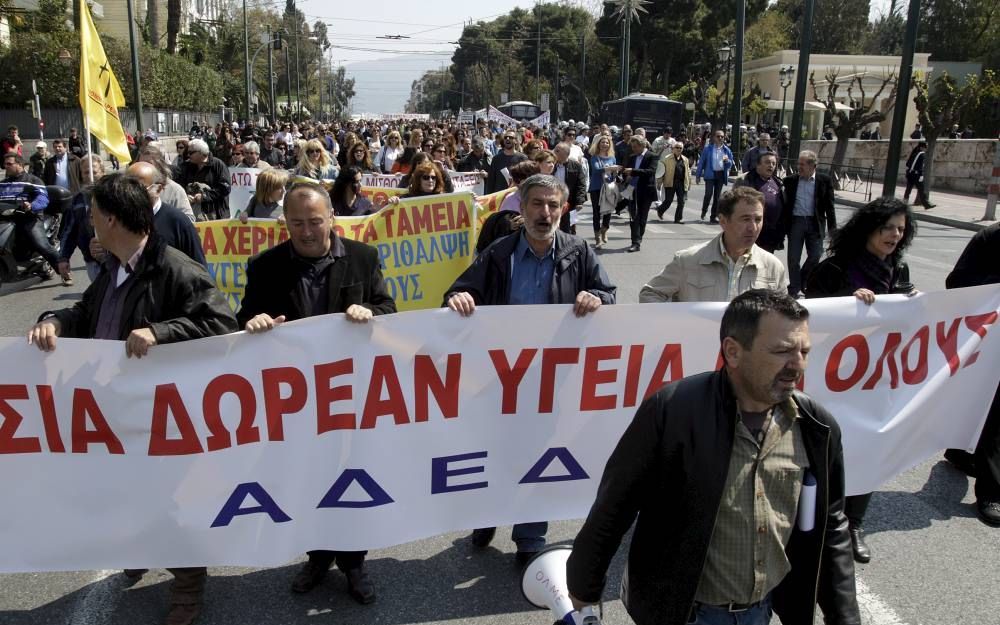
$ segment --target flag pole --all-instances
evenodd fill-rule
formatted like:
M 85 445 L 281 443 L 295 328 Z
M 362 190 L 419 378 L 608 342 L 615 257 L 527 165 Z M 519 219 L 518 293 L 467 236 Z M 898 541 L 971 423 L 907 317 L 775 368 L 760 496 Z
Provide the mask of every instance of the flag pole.
M 94 172 L 93 160 L 92 141 L 90 130 L 89 120 L 87 120 L 85 115 L 85 137 L 88 148 L 88 152 L 87 156 L 89 165 L 90 177 L 90 182 L 92 185 L 96 183 Z
M 86 111 L 81 106 L 85 130 L 85 138 L 86 142 L 91 186 L 95 183 L 94 171 L 92 153 L 92 139 L 90 131 L 90 121 Z M 86 62 L 83 38 L 84 37 L 83 28 L 78 28 L 80 35 L 80 47 L 81 53 L 80 64 L 81 86 L 81 93 L 84 86 L 82 82 L 84 62 Z M 89 7 L 86 4 L 86 0 L 80 0 L 80 5 L 81 11 L 89 11 Z

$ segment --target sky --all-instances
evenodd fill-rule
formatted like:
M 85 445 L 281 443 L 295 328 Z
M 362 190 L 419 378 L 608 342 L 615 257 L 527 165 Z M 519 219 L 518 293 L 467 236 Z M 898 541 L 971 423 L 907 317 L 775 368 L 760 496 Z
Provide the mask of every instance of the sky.
M 328 38 L 333 45 L 329 53 L 334 64 L 344 64 L 348 75 L 356 79 L 356 95 L 352 104 L 355 112 L 384 113 L 401 112 L 409 95 L 411 82 L 428 70 L 447 65 L 456 46 L 450 43 L 459 39 L 465 22 L 482 20 L 487 21 L 504 14 L 516 7 L 531 8 L 534 0 L 493 0 L 487 3 L 477 3 L 460 0 L 429 0 L 422 2 L 391 0 L 336 0 L 299 0 L 297 5 L 310 23 L 321 20 L 327 23 Z M 410 39 L 382 39 L 378 37 L 405 35 Z M 262 3 L 275 5 L 283 10 L 284 1 Z
M 409 95 L 411 82 L 427 71 L 449 64 L 452 53 L 466 21 L 488 21 L 518 7 L 530 10 L 535 0 L 493 0 L 487 3 L 477 3 L 464 0 L 426 0 L 421 2 L 394 0 L 298 0 L 298 6 L 311 24 L 320 19 L 327 24 L 329 39 L 334 46 L 329 52 L 332 63 L 344 65 L 349 76 L 356 79 L 356 96 L 352 103 L 354 112 L 383 113 L 401 112 Z M 871 20 L 889 7 L 890 0 L 871 0 Z M 285 4 L 284 0 L 250 0 L 255 5 L 270 5 L 282 10 Z M 408 36 L 404 39 L 384 39 L 391 36 Z M 905 0 L 899 0 L 898 5 L 905 7 Z

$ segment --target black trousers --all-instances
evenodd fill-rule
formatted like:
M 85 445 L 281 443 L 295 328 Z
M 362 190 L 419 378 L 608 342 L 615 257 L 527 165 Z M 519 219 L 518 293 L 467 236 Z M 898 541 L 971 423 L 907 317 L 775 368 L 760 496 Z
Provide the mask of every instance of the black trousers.
M 668 188 L 664 187 L 664 200 L 658 210 L 665 212 L 669 209 L 675 197 L 677 200 L 677 207 L 674 219 L 675 224 L 683 220 L 683 213 L 686 197 L 686 192 L 683 187 L 677 188 Z
M 629 207 L 631 238 L 632 245 L 637 245 L 641 244 L 647 224 L 648 215 L 653 198 L 652 195 L 640 194 L 637 191 L 632 200 L 630 200 Z
M 329 568 L 335 561 L 338 568 L 344 572 L 361 567 L 367 554 L 367 551 L 360 551 L 356 552 L 344 551 L 314 550 L 308 552 L 309 560 L 314 563 L 324 564 Z
M 915 202 L 921 205 L 926 206 L 928 202 L 924 190 L 924 183 L 919 180 L 920 176 L 915 174 L 908 173 L 905 175 L 906 181 L 906 185 L 904 193 L 904 200 L 908 200 L 910 194 L 912 189 L 916 187 L 916 197 Z
M 847 496 L 845 499 L 845 515 L 848 519 L 851 526 L 862 526 L 866 512 L 872 497 L 872 493 L 862 494 L 864 495 Z
M 33 215 L 26 215 L 18 218 L 16 222 L 16 236 L 20 237 L 31 249 L 39 253 L 52 267 L 57 273 L 59 261 L 58 254 L 55 248 L 46 237 L 44 228 L 40 220 Z
M 1000 386 L 998 386 L 988 413 L 986 421 L 973 455 L 975 470 L 975 493 L 977 501 L 1000 501 Z M 968 454 L 963 450 L 953 450 L 949 449 L 946 456 Z
M 602 217 L 600 213 L 600 191 L 591 191 L 590 195 L 593 213 L 593 224 L 595 236 L 599 233 L 602 228 L 610 228 L 611 212 Z

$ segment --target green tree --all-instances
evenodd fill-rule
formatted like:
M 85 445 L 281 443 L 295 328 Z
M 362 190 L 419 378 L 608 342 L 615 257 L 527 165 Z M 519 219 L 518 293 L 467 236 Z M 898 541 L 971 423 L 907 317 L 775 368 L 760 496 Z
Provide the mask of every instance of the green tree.
M 871 23 L 862 48 L 863 53 L 874 55 L 901 55 L 905 28 L 905 20 L 897 0 L 890 0 L 890 5 L 886 12 L 882 14 Z
M 780 50 L 789 49 L 792 45 L 792 34 L 794 27 L 787 15 L 779 11 L 773 10 L 768 10 L 755 22 L 748 27 L 745 32 L 745 61 L 767 57 Z
M 930 53 L 935 60 L 959 61 L 980 61 L 988 69 L 1000 69 L 1000 4 L 993 0 L 924 0 L 921 5 L 921 18 L 918 33 L 918 51 Z
M 868 16 L 870 12 L 870 0 L 816 0 L 812 30 L 812 54 L 853 54 L 859 51 L 868 31 Z M 799 48 L 801 41 L 801 26 L 804 9 L 804 0 L 778 0 L 773 8 L 784 13 L 793 23 L 792 42 L 794 47 Z
M 914 76 L 913 83 L 916 94 L 913 99 L 927 144 L 924 169 L 925 187 L 928 199 L 932 188 L 934 157 L 938 139 L 946 134 L 953 125 L 959 123 L 978 107 L 983 86 L 978 76 L 969 75 L 964 86 L 959 87 L 956 80 L 944 71 L 929 84 L 926 76 L 919 72 Z

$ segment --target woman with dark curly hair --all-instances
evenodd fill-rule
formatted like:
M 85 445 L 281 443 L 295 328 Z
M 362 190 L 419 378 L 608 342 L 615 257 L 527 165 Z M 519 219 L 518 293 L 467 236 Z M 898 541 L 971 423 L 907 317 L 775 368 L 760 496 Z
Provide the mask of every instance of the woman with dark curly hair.
M 873 303 L 877 295 L 894 294 L 913 295 L 917 293 L 909 278 L 909 270 L 902 257 L 915 236 L 915 226 L 910 206 L 896 198 L 879 198 L 858 210 L 845 225 L 835 232 L 829 247 L 829 257 L 817 265 L 809 275 L 805 288 L 805 297 L 810 298 L 853 296 L 869 305 Z M 845 507 L 855 560 L 864 564 L 872 559 L 870 549 L 864 540 L 862 525 L 871 497 L 869 493 L 846 497 Z

